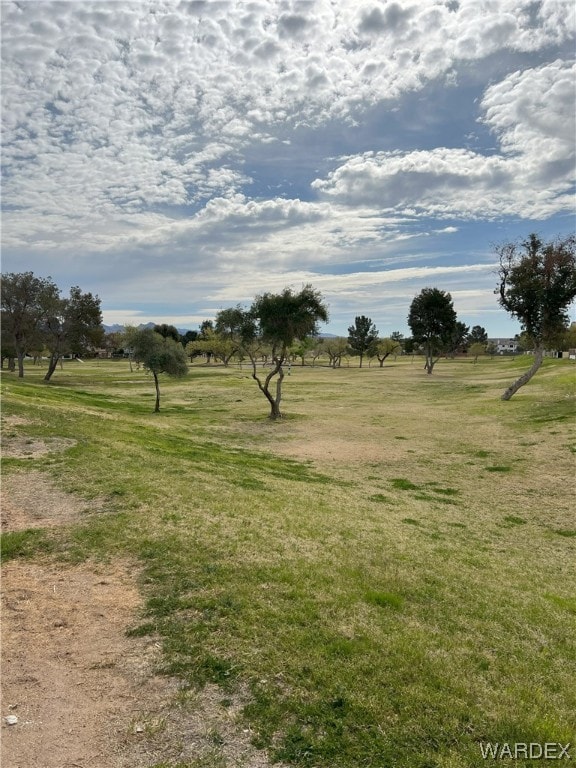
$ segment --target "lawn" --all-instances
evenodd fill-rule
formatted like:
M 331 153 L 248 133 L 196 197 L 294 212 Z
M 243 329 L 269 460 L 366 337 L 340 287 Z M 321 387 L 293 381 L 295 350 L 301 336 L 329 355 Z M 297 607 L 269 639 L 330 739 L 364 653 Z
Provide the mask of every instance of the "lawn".
M 284 381 L 283 420 L 267 420 L 268 407 L 246 368 L 194 365 L 185 380 L 162 380 L 162 412 L 153 415 L 153 380 L 121 361 L 68 362 L 46 386 L 40 370 L 29 365 L 24 381 L 2 371 L 4 436 L 74 439 L 73 447 L 39 457 L 3 459 L 4 475 L 33 467 L 86 499 L 106 497 L 105 512 L 62 528 L 3 534 L 3 555 L 78 562 L 91 557 L 106 562 L 129 555 L 141 563 L 140 583 L 147 607 L 129 630 L 132 635 L 154 635 L 163 645 L 163 672 L 178 677 L 190 691 L 209 682 L 221 685 L 223 700 L 239 689 L 250 692 L 243 716 L 257 746 L 268 748 L 270 759 L 297 766 L 329 768 L 464 768 L 483 764 L 482 743 L 571 743 L 576 757 L 576 606 L 574 482 L 576 368 L 571 360 L 547 360 L 533 381 L 506 404 L 498 396 L 530 363 L 524 358 L 440 361 L 428 377 L 420 359 L 399 359 L 379 368 L 294 367 Z M 499 765 L 529 765 L 534 761 L 502 759 Z

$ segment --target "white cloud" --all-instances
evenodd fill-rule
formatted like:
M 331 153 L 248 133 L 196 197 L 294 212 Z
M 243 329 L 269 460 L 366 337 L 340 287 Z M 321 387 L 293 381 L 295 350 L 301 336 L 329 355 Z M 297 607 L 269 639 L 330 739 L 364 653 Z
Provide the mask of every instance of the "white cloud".
M 318 179 L 312 184 L 325 198 L 352 205 L 372 205 L 383 209 L 417 207 L 427 215 L 474 217 L 510 215 L 538 218 L 573 209 L 571 190 L 574 179 L 575 94 L 573 85 L 576 66 L 557 61 L 549 65 L 513 74 L 487 89 L 481 104 L 485 112 L 484 122 L 492 128 L 501 145 L 501 154 L 483 155 L 469 150 L 441 148 L 410 152 L 370 152 L 349 158 L 325 179 Z
M 563 61 L 566 44 L 574 34 L 575 14 L 573 0 L 461 0 L 457 3 L 408 0 L 292 0 L 184 0 L 64 1 L 5 2 L 2 9 L 3 255 L 43 253 L 49 262 L 91 264 L 101 256 L 124 276 L 117 293 L 137 287 L 143 297 L 153 293 L 150 284 L 175 296 L 174 280 L 160 271 L 160 263 L 195 274 L 180 281 L 189 290 L 202 277 L 202 295 L 210 295 L 238 269 L 255 284 L 259 267 L 266 275 L 323 274 L 320 269 L 391 259 L 395 250 L 408 259 L 406 243 L 461 232 L 452 220 L 479 217 L 527 216 L 541 219 L 572 208 L 568 193 L 573 165 L 573 69 Z M 497 153 L 483 155 L 455 142 L 444 146 L 418 143 L 424 126 L 415 122 L 411 150 L 397 151 L 386 123 L 369 130 L 363 122 L 372 108 L 401 109 L 401 96 L 425 91 L 432 81 L 453 87 L 469 72 L 486 87 L 480 106 L 484 123 L 498 141 Z M 489 83 L 482 71 L 485 60 L 519 61 L 518 53 L 534 63 Z M 283 171 L 296 188 L 290 199 L 280 196 L 283 179 L 259 181 L 259 174 L 274 173 L 273 147 L 286 152 Z M 373 151 L 343 158 L 330 175 L 328 155 L 356 151 L 355 134 Z M 417 225 L 423 215 L 449 220 L 440 222 Z M 266 151 L 269 165 L 263 172 L 257 161 Z M 142 274 L 128 281 L 135 263 Z

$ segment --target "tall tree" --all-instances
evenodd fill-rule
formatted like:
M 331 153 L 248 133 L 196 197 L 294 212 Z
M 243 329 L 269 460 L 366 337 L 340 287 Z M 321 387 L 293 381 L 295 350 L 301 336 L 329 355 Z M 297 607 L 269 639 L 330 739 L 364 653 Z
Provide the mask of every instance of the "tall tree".
M 500 264 L 498 272 L 499 282 L 496 292 L 499 296 L 499 303 L 504 309 L 519 320 L 523 331 L 533 343 L 534 361 L 530 369 L 505 390 L 501 399 L 508 400 L 525 384 L 530 380 L 540 367 L 546 345 L 555 346 L 568 326 L 568 308 L 576 296 L 576 238 L 574 234 L 545 243 L 535 234 L 531 234 L 528 239 L 519 243 L 505 243 L 495 248 Z
M 49 382 L 61 357 L 65 354 L 71 354 L 82 355 L 98 346 L 102 341 L 104 334 L 100 304 L 100 299 L 88 292 L 83 294 L 79 287 L 75 286 L 70 289 L 70 294 L 68 298 L 53 297 L 48 308 L 46 317 L 43 324 L 43 333 L 46 346 L 50 353 L 49 365 L 44 380 Z
M 165 338 L 151 329 L 142 329 L 132 333 L 130 337 L 130 343 L 133 350 L 134 359 L 139 362 L 153 374 L 156 396 L 154 412 L 160 412 L 160 398 L 159 375 L 164 373 L 174 377 L 184 377 L 188 371 L 186 354 L 181 344 L 169 336 Z
M 348 343 L 350 347 L 360 358 L 360 367 L 362 367 L 363 357 L 367 353 L 372 349 L 378 337 L 378 332 L 374 324 L 370 318 L 363 316 L 355 316 L 355 323 L 348 328 Z
M 453 336 L 457 328 L 457 316 L 453 306 L 451 295 L 436 288 L 424 288 L 421 292 L 412 302 L 408 318 L 408 323 L 412 331 L 413 340 L 423 346 L 426 358 L 425 368 L 428 374 L 432 374 L 433 369 L 440 355 L 450 349 Z
M 51 278 L 38 278 L 31 272 L 23 273 L 8 273 L 2 277 L 1 293 L 2 327 L 7 339 L 12 341 L 18 364 L 18 377 L 24 377 L 24 358 L 30 345 L 37 346 L 42 324 L 46 317 L 48 310 L 59 297 L 59 290 Z
M 456 321 L 452 332 L 450 335 L 447 351 L 452 357 L 457 353 L 466 352 L 469 344 L 468 340 L 469 334 L 469 327 L 464 323 L 460 321 Z
M 317 335 L 319 321 L 328 321 L 328 312 L 320 293 L 307 284 L 300 292 L 296 293 L 291 288 L 286 288 L 279 294 L 265 293 L 257 297 L 246 317 L 243 329 L 244 348 L 250 356 L 253 371 L 252 376 L 257 383 L 260 390 L 268 400 L 270 407 L 270 418 L 274 420 L 282 417 L 280 408 L 284 375 L 283 366 L 287 358 L 289 348 L 296 339 L 302 340 L 310 336 Z M 256 359 L 259 343 L 270 344 L 272 351 L 272 367 L 265 377 L 257 374 Z
M 216 316 L 214 330 L 219 342 L 218 347 L 218 354 L 223 361 L 226 367 L 229 363 L 230 359 L 240 351 L 242 343 L 242 335 L 246 320 L 245 317 L 245 312 L 240 305 L 219 311 Z
M 468 343 L 471 344 L 478 343 L 486 345 L 488 342 L 488 335 L 484 327 L 477 325 L 473 326 L 468 335 Z

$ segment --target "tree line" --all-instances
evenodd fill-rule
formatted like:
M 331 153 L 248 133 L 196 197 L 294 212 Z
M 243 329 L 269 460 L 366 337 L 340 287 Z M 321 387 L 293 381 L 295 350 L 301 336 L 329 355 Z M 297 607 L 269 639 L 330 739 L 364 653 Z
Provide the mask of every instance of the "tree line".
M 423 289 L 411 302 L 407 320 L 413 336 L 405 340 L 398 331 L 382 339 L 370 317 L 359 315 L 348 329 L 348 337 L 319 338 L 319 323 L 328 321 L 328 308 L 320 292 L 307 284 L 298 293 L 288 287 L 278 294 L 268 292 L 257 296 L 249 309 L 238 305 L 218 311 L 214 321 L 206 320 L 199 329 L 181 336 L 174 326 L 164 324 L 142 329 L 130 328 L 114 342 L 123 344 L 133 359 L 152 373 L 156 391 L 155 411 L 160 407 L 159 375 L 185 376 L 189 359 L 201 354 L 222 360 L 226 366 L 233 357 L 250 364 L 254 381 L 268 402 L 272 420 L 281 417 L 282 387 L 287 365 L 310 354 L 314 361 L 322 354 L 327 354 L 331 367 L 339 367 L 345 354 L 358 355 L 361 368 L 365 357 L 377 359 L 381 367 L 390 355 L 418 350 L 424 355 L 426 372 L 431 375 L 438 358 L 468 349 L 475 357 L 487 350 L 487 333 L 480 325 L 471 329 L 458 319 L 450 293 L 434 287 Z M 576 296 L 576 240 L 574 235 L 545 242 L 533 234 L 524 241 L 495 246 L 499 261 L 496 292 L 499 304 L 520 322 L 525 341 L 535 351 L 532 367 L 506 390 L 502 397 L 507 400 L 538 371 L 546 346 L 556 346 L 568 327 L 568 308 Z M 12 358 L 18 361 L 18 376 L 24 376 L 24 356 L 48 350 L 49 362 L 44 380 L 49 382 L 63 354 L 82 355 L 104 343 L 100 299 L 73 286 L 64 298 L 51 278 L 39 278 L 28 272 L 7 274 L 2 278 L 1 297 L 2 327 L 2 359 Z

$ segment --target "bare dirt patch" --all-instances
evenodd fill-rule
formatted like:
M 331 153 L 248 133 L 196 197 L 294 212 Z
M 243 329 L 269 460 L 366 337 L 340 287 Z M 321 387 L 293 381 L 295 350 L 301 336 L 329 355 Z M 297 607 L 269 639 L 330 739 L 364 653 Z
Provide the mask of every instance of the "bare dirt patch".
M 147 768 L 161 763 L 199 760 L 215 768 L 268 768 L 267 754 L 251 747 L 251 730 L 238 725 L 238 715 L 245 699 L 240 695 L 226 696 L 214 685 L 196 693 L 183 692 L 178 681 L 158 674 L 162 648 L 155 638 L 129 638 L 125 631 L 139 622 L 143 601 L 137 586 L 138 569 L 130 563 L 86 563 L 72 567 L 50 562 L 10 561 L 2 565 L 2 726 L 1 763 L 4 768 Z M 10 496 L 5 528 L 42 526 L 70 522 L 86 502 L 58 490 L 42 472 L 23 472 L 4 478 L 2 492 Z M 15 716 L 18 723 L 8 726 L 5 717 Z M 38 514 L 38 502 L 45 504 Z
M 40 471 L 33 470 L 9 475 L 2 478 L 2 529 L 11 531 L 43 527 L 51 527 L 73 523 L 84 513 L 88 514 L 102 512 L 105 508 L 105 499 L 94 499 L 87 502 L 72 494 L 66 493 L 59 489 L 49 477 Z
M 3 435 L 2 442 L 2 455 L 8 458 L 33 458 L 55 452 L 64 451 L 76 445 L 76 441 L 68 438 L 34 438 L 22 436 Z
M 8 768 L 61 768 L 65 766 L 90 766 L 97 768 L 138 765 L 125 757 L 133 719 L 138 717 L 143 701 L 151 709 L 170 694 L 167 679 L 150 678 L 151 648 L 126 638 L 125 631 L 140 604 L 140 598 L 128 568 L 124 566 L 100 568 L 86 565 L 69 569 L 51 565 L 11 562 L 3 566 L 2 590 L 3 718 L 12 713 L 19 719 L 16 725 L 3 725 L 2 764 Z

